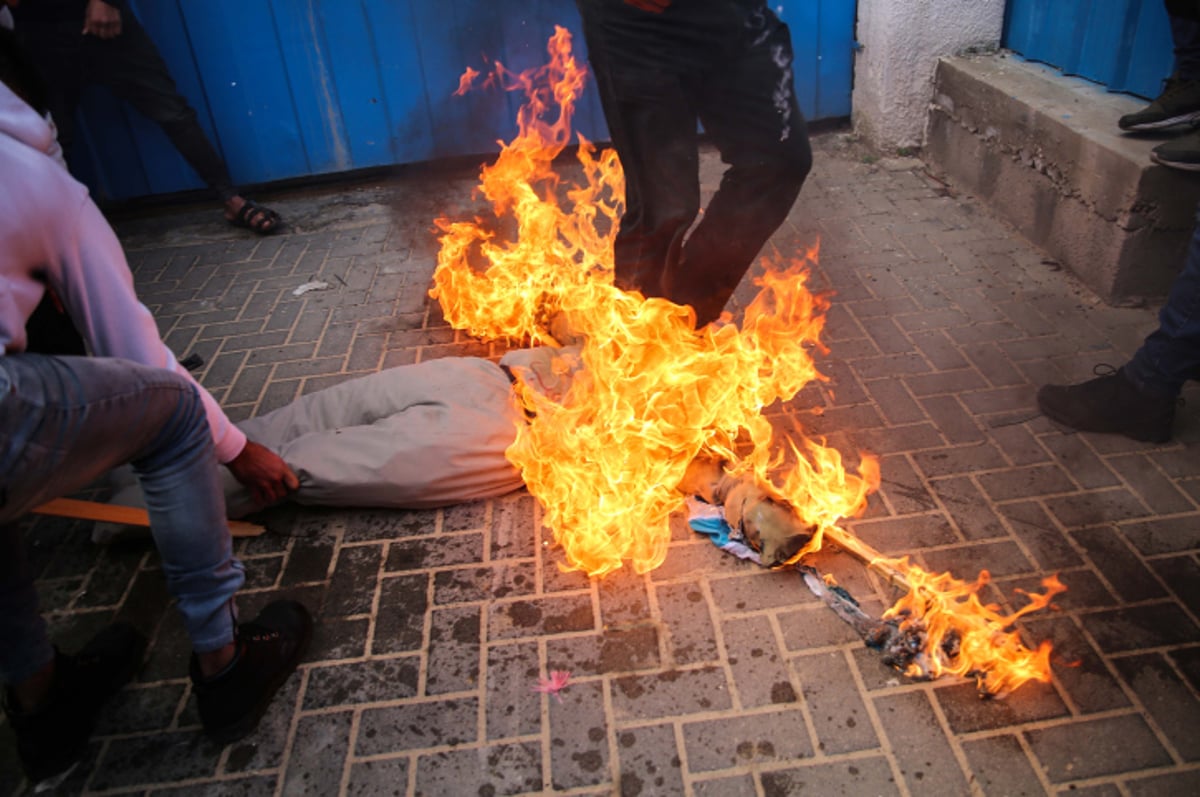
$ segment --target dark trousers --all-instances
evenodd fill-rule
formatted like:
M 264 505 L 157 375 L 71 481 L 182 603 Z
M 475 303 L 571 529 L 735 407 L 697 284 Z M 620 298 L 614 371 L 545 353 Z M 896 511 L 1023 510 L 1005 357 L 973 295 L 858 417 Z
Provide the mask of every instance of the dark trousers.
M 75 114 L 83 88 L 91 83 L 103 85 L 161 127 L 179 152 L 201 178 L 224 201 L 236 194 L 226 164 L 213 147 L 197 120 L 196 112 L 179 92 L 156 46 L 131 12 L 122 13 L 122 34 L 111 39 L 81 35 L 83 18 L 65 14 L 56 19 L 25 18 L 17 8 L 17 29 L 50 87 L 51 111 L 59 130 L 59 141 L 68 157 L 74 140 Z
M 1159 315 L 1159 327 L 1150 334 L 1125 368 L 1126 372 L 1141 388 L 1177 396 L 1187 380 L 1200 380 L 1200 208 L 1199 208 L 1182 271 L 1173 282 L 1168 298 Z
M 641 11 L 619 0 L 578 0 L 592 67 L 612 140 L 623 167 L 626 185 L 626 207 L 615 243 L 615 280 L 618 287 L 692 306 L 697 314 L 697 327 L 716 319 L 768 238 L 785 219 L 812 165 L 812 156 L 805 123 L 793 90 L 791 38 L 787 27 L 759 0 L 677 0 L 662 15 Z M 700 222 L 686 235 L 700 210 L 698 120 L 728 167 Z

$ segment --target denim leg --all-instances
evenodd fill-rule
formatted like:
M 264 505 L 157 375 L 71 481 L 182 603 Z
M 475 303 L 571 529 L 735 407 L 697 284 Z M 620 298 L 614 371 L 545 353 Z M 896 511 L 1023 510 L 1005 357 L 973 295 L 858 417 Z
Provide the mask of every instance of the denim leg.
M 1200 79 L 1200 15 L 1197 11 L 1196 4 L 1191 0 L 1165 0 L 1168 15 L 1171 28 L 1174 51 L 1175 73 L 1180 78 L 1190 80 Z
M 108 40 L 87 37 L 87 62 L 97 81 L 104 84 L 146 117 L 160 125 L 175 147 L 203 181 L 224 201 L 236 195 L 226 164 L 215 149 L 198 121 L 196 112 L 179 92 L 167 67 L 153 41 L 131 13 L 123 13 L 122 35 Z
M 0 523 L 8 523 L 46 500 L 79 490 L 116 465 L 131 461 L 144 489 L 153 533 L 171 594 L 175 597 L 196 651 L 203 652 L 219 648 L 232 640 L 236 621 L 232 598 L 245 579 L 242 565 L 233 556 L 219 475 L 206 415 L 195 387 L 175 373 L 111 358 L 79 358 L 23 354 L 0 357 Z M 44 650 L 44 631 L 32 631 L 38 620 L 23 596 L 32 586 L 33 574 L 23 567 L 18 571 L 5 569 L 0 616 L 12 614 L 25 633 L 12 640 L 26 649 L 10 653 L 7 635 L 0 644 L 6 670 L 19 671 L 22 663 Z M 6 532 L 3 545 L 21 545 Z
M 1124 369 L 1135 383 L 1144 388 L 1177 395 L 1187 380 L 1200 378 L 1200 213 L 1198 213 L 1182 271 L 1173 282 L 1168 298 L 1159 315 L 1160 326 L 1146 338 L 1143 344 Z

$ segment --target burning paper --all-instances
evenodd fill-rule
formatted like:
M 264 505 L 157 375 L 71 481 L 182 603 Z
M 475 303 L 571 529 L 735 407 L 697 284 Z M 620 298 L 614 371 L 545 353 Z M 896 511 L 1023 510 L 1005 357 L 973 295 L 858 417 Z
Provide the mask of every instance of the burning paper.
M 519 381 L 515 391 L 528 416 L 507 454 L 545 510 L 545 519 L 566 557 L 565 567 L 600 577 L 628 562 L 640 573 L 659 566 L 667 553 L 670 514 L 683 508 L 688 491 L 679 488 L 695 459 L 721 461 L 725 475 L 749 480 L 811 532 L 808 543 L 788 560 L 789 565 L 820 546 L 826 535 L 853 538 L 836 524 L 861 512 L 880 479 L 876 459 L 863 455 L 858 474 L 846 470 L 839 452 L 814 439 L 790 441 L 782 454 L 762 411 L 774 402 L 790 400 L 811 381 L 825 379 L 813 363 L 829 300 L 806 287 L 816 247 L 787 262 L 771 262 L 757 282 L 759 295 L 746 309 L 740 325 L 711 325 L 696 333 L 692 309 L 618 290 L 612 283 L 613 241 L 623 206 L 624 183 L 617 155 L 578 136 L 576 156 L 582 182 L 566 185 L 553 162 L 571 142 L 571 118 L 587 74 L 572 56 L 569 32 L 558 27 L 548 43 L 549 63 L 517 75 L 494 61 L 485 83 L 526 95 L 517 119 L 519 133 L 481 173 L 479 192 L 490 204 L 490 216 L 466 220 L 437 219 L 441 243 L 432 292 L 450 325 L 482 339 L 508 339 L 535 345 L 572 343 L 572 355 L 551 367 L 573 375 L 564 394 L 551 396 Z M 924 593 L 914 599 L 926 629 L 937 625 L 930 615 L 963 610 L 959 602 L 941 608 Z M 980 621 L 985 628 L 1016 618 L 984 613 Z M 480 74 L 468 68 L 458 89 L 465 92 Z M 1046 668 L 1028 677 L 1049 678 Z

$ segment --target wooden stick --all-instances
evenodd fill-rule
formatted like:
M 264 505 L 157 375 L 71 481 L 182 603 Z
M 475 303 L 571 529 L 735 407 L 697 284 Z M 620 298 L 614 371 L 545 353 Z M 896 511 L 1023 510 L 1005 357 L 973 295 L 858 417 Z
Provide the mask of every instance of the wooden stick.
M 65 498 L 56 498 L 33 509 L 34 513 L 39 514 L 137 526 L 149 527 L 150 523 L 146 509 Z M 229 527 L 233 537 L 257 537 L 266 531 L 264 526 L 241 521 L 229 521 Z

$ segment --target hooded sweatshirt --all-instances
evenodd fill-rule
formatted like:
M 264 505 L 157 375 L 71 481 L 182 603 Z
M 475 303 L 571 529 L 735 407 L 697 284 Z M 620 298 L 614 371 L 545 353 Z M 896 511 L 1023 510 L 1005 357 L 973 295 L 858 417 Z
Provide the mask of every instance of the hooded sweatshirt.
M 162 340 L 151 313 L 136 297 L 131 273 L 117 237 L 83 186 L 49 155 L 55 151 L 56 140 L 49 122 L 0 82 L 0 356 L 22 352 L 27 347 L 25 325 L 49 285 L 62 300 L 71 319 L 95 356 L 122 358 L 145 365 L 173 370 L 196 384 Z M 197 384 L 207 415 L 219 461 L 226 464 L 241 453 L 247 437 L 225 415 L 213 397 Z

